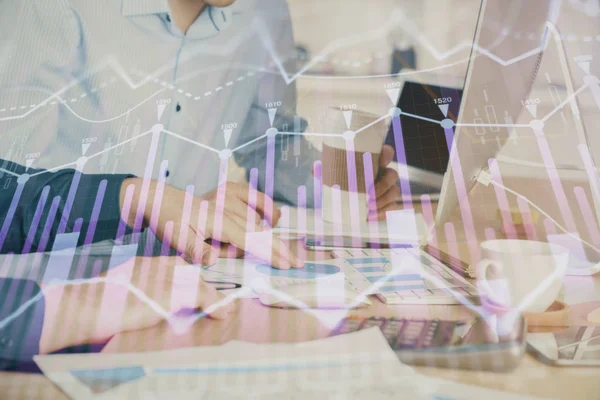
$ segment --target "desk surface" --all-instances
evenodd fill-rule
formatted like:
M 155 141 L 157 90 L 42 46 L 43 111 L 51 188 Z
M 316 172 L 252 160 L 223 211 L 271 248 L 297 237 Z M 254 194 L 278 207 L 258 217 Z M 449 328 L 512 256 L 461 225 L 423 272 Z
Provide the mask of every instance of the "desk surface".
M 183 347 L 221 344 L 233 339 L 237 339 L 255 342 L 292 342 L 309 340 L 324 337 L 328 332 L 316 318 L 302 311 L 282 310 L 264 307 L 257 300 L 245 299 L 239 302 L 235 315 L 227 321 L 204 320 L 197 322 L 188 333 L 182 336 L 177 336 L 166 323 L 147 330 L 122 334 L 112 340 L 105 348 L 106 352 L 158 350 Z M 519 367 L 510 373 L 477 372 L 428 368 L 418 368 L 421 373 L 432 376 L 511 392 L 551 398 L 572 399 L 598 399 L 600 392 L 600 370 L 591 368 L 556 368 L 548 367 L 527 355 Z M 7 399 L 67 399 L 51 382 L 40 375 L 2 373 L 0 377 L 0 393 L 5 393 Z M 459 306 L 386 306 L 375 301 L 371 308 L 353 312 L 353 314 L 383 316 L 457 318 L 466 316 L 467 312 Z
M 197 322 L 187 334 L 178 337 L 165 322 L 144 331 L 129 332 L 117 336 L 104 348 L 105 352 L 165 350 L 171 348 L 219 344 L 235 339 L 264 343 L 271 342 L 293 342 L 311 340 L 327 336 L 327 331 L 314 316 L 303 311 L 273 309 L 262 306 L 258 300 L 245 299 L 239 301 L 235 314 L 227 321 L 202 320 Z M 551 398 L 572 399 L 600 399 L 600 368 L 558 368 L 546 366 L 528 354 L 519 367 L 510 373 L 496 373 L 438 369 L 432 368 L 418 368 L 423 374 L 506 391 Z M 66 399 L 65 395 L 56 388 L 50 381 L 39 375 L 0 373 L 0 398 L 15 399 Z M 375 299 L 371 308 L 353 311 L 351 315 L 396 316 L 401 317 L 459 319 L 469 315 L 467 310 L 460 306 L 386 306 Z M 600 275 L 593 278 L 587 277 L 566 278 L 562 296 L 564 300 L 571 304 L 600 299 Z M 459 224 L 455 223 L 457 234 L 456 243 L 444 240 L 443 232 L 437 231 L 438 244 L 447 250 L 453 247 L 463 259 L 469 259 L 467 246 L 461 238 Z M 474 217 L 478 222 L 477 227 L 494 229 L 497 236 L 502 237 L 501 223 L 496 217 L 475 207 Z M 493 192 L 486 188 L 477 190 L 472 197 L 480 203 L 497 204 Z M 585 316 L 581 315 L 579 320 L 585 320 Z M 332 311 L 319 311 L 325 314 Z

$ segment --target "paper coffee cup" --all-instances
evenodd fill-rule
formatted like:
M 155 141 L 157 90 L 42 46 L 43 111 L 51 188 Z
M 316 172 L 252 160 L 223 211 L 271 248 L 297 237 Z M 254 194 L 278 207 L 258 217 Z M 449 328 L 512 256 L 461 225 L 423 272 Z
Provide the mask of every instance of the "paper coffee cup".
M 323 141 L 322 158 L 322 173 L 323 217 L 325 221 L 350 225 L 353 219 L 362 222 L 367 221 L 368 209 L 368 193 L 373 191 L 373 187 L 379 171 L 379 163 L 381 150 L 389 128 L 389 119 L 385 118 L 378 121 L 381 117 L 377 115 L 357 110 L 351 111 L 351 119 L 347 111 L 331 108 L 328 112 L 328 116 L 325 126 L 328 133 L 339 135 L 333 136 L 326 136 Z M 348 129 L 348 120 L 350 120 L 350 129 Z

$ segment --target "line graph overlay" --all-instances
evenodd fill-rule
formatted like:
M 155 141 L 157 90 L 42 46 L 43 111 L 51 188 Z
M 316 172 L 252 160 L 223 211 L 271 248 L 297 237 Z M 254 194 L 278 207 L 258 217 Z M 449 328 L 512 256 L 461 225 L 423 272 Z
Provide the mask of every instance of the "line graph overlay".
M 508 66 L 537 54 L 544 50 L 544 45 L 539 46 L 519 56 L 506 60 L 497 56 L 490 51 L 470 42 L 463 42 L 443 54 L 427 41 L 422 35 L 410 28 L 411 23 L 399 9 L 395 9 L 388 20 L 380 27 L 372 31 L 359 33 L 352 36 L 332 41 L 323 50 L 296 73 L 291 76 L 285 68 L 281 59 L 273 48 L 272 39 L 266 31 L 264 21 L 257 16 L 250 25 L 253 34 L 257 35 L 261 40 L 265 49 L 269 54 L 287 85 L 291 84 L 336 50 L 367 42 L 385 36 L 393 29 L 401 29 L 414 40 L 419 43 L 439 61 L 443 61 L 462 50 L 473 48 L 474 52 L 487 57 L 503 66 Z M 50 101 L 59 97 L 68 90 L 99 71 L 109 66 L 133 91 L 148 83 L 153 81 L 173 67 L 168 64 L 160 67 L 137 82 L 126 71 L 122 64 L 113 56 L 109 56 L 94 68 L 73 80 L 67 85 L 22 115 L 0 118 L 0 122 L 23 118 L 31 114 Z M 217 47 L 207 45 L 205 50 L 201 48 L 185 56 L 183 61 L 189 61 L 199 54 L 228 55 L 238 50 L 244 41 L 244 36 L 240 35 L 231 39 L 226 45 Z M 246 38 L 252 38 L 252 34 Z
M 579 89 L 558 105 L 541 120 L 546 121 L 563 108 L 575 100 L 580 95 L 590 88 L 590 84 L 585 83 Z M 181 135 L 177 133 L 163 129 L 161 132 L 217 154 L 221 154 L 222 151 Z M 483 124 L 457 123 L 456 127 L 493 127 L 516 128 L 532 128 L 531 124 Z M 343 133 L 292 132 L 279 132 L 276 134 L 281 135 L 313 137 L 343 137 Z M 93 158 L 138 139 L 152 132 L 151 130 L 145 132 L 86 157 L 89 159 Z M 241 150 L 248 146 L 268 137 L 267 133 L 255 138 L 244 144 L 238 146 L 230 151 L 234 153 Z M 74 165 L 78 162 L 74 161 L 65 164 L 47 169 L 31 175 L 32 177 L 43 174 L 47 172 L 51 172 Z M 422 120 L 442 125 L 442 121 L 439 121 L 400 111 L 400 115 L 411 118 Z M 389 112 L 378 118 L 374 121 L 356 130 L 356 134 L 363 132 L 371 126 L 389 117 Z M 9 173 L 15 176 L 21 176 L 5 170 L 0 169 L 0 171 Z

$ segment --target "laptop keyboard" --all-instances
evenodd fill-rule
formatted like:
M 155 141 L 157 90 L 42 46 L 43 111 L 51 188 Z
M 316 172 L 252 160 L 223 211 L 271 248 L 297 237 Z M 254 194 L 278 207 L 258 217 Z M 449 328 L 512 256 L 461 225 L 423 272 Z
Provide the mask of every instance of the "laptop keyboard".
M 454 330 L 457 325 L 457 321 L 422 320 L 387 318 L 372 318 L 345 318 L 340 323 L 332 332 L 330 336 L 340 335 L 374 327 L 380 328 L 389 345 L 394 350 L 426 348 L 448 346 L 452 341 Z

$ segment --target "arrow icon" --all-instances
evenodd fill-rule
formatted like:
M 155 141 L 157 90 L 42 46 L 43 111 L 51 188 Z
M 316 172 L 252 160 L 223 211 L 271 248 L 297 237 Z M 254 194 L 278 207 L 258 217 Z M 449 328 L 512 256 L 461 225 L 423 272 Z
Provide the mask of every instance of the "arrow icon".
M 32 159 L 27 159 L 26 162 L 26 173 L 32 165 L 35 160 L 36 159 L 30 158 Z
M 166 104 L 159 104 L 157 108 L 157 115 L 158 121 L 160 121 L 166 108 Z
M 537 104 L 533 104 L 529 105 L 526 105 L 526 107 L 531 115 L 534 117 L 532 118 L 537 118 Z
M 82 150 L 82 154 L 84 157 L 90 147 L 91 143 L 85 143 L 81 145 Z
M 439 105 L 439 108 L 443 114 L 446 118 L 448 117 L 449 105 L 450 104 L 442 104 L 444 105 Z
M 268 111 L 270 123 L 271 127 L 273 127 L 274 122 L 277 111 L 277 108 L 269 108 Z
M 352 119 L 353 111 L 351 110 L 347 111 L 345 111 L 343 112 L 344 116 L 347 126 L 348 130 L 350 130 L 351 123 Z
M 574 58 L 580 68 L 588 75 L 590 75 L 590 70 L 591 62 L 594 58 L 590 55 L 585 55 L 577 57 Z
M 225 129 L 224 132 L 225 145 L 227 148 L 232 135 L 233 129 Z
M 579 67 L 588 75 L 590 74 L 590 69 L 591 63 L 589 62 L 582 62 L 578 63 Z
M 397 104 L 400 94 L 400 88 L 395 88 L 391 89 L 387 89 L 386 91 L 390 99 L 394 106 Z

